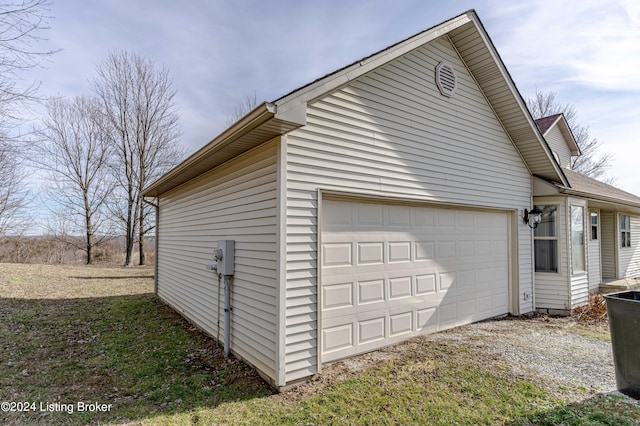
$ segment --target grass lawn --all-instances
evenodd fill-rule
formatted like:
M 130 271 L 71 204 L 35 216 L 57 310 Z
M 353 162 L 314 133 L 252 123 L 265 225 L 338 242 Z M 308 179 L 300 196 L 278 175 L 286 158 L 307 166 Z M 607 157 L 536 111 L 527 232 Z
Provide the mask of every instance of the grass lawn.
M 221 348 L 153 296 L 152 268 L 137 268 L 0 264 L 0 401 L 10 402 L 9 408 L 23 411 L 0 411 L 0 424 L 133 424 L 154 425 L 183 424 L 192 425 L 229 424 L 398 424 L 629 425 L 640 424 L 640 408 L 618 394 L 602 395 L 587 394 L 579 401 L 548 390 L 541 385 L 513 375 L 500 357 L 488 357 L 473 346 L 458 342 L 408 342 L 401 355 L 366 365 L 360 373 L 328 379 L 322 375 L 309 384 L 282 394 L 277 394 L 250 369 L 233 358 L 224 360 Z M 582 326 L 568 331 L 599 338 L 605 334 L 601 330 Z

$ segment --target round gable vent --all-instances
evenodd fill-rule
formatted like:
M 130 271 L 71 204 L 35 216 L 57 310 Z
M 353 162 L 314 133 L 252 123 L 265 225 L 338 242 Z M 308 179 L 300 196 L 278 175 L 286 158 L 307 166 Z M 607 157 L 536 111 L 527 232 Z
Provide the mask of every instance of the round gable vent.
M 449 97 L 453 96 L 455 94 L 457 87 L 457 77 L 454 68 L 447 61 L 442 61 L 437 65 L 436 70 L 436 82 L 439 89 L 442 95 Z

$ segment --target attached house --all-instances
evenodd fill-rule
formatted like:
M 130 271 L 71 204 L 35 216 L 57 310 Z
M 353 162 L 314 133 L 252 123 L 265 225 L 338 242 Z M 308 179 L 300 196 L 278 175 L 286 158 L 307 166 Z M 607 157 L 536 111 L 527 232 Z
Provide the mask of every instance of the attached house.
M 563 156 L 578 152 L 562 123 L 552 122 L 549 132 L 539 130 L 475 12 L 469 11 L 321 78 L 274 101 L 263 103 L 145 190 L 145 196 L 157 198 L 157 252 L 156 291 L 158 296 L 211 336 L 223 337 L 224 314 L 229 314 L 228 335 L 231 353 L 252 365 L 277 388 L 286 387 L 319 372 L 324 364 L 424 334 L 508 313 L 518 315 L 540 309 L 569 309 L 586 299 L 593 265 L 594 278 L 630 275 L 637 266 L 629 264 L 640 239 L 638 199 L 625 202 L 569 170 Z M 220 277 L 206 268 L 220 240 L 235 240 L 234 270 L 230 288 L 231 310 L 223 312 Z M 535 232 L 522 218 L 535 204 L 543 208 L 542 221 Z M 590 240 L 592 213 L 597 213 L 598 246 Z M 597 272 L 591 258 L 591 248 L 602 272 Z M 552 149 L 554 136 L 566 142 Z M 534 261 L 534 249 L 545 257 Z M 585 256 L 579 257 L 580 239 Z
M 563 172 L 568 181 L 566 185 L 534 177 L 534 202 L 542 211 L 542 221 L 534 230 L 535 305 L 537 309 L 551 313 L 565 313 L 588 301 L 589 294 L 598 291 L 602 283 L 640 276 L 640 197 L 631 194 L 571 170 L 571 158 L 580 155 L 579 149 L 563 115 L 558 114 L 535 121 L 549 146 L 556 160 L 563 168 Z

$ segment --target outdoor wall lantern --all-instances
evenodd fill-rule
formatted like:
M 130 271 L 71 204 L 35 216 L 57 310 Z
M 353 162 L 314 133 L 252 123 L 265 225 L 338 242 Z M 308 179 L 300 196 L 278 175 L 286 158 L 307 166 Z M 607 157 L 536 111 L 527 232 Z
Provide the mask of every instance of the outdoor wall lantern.
M 525 209 L 523 218 L 524 222 L 532 229 L 536 228 L 539 223 L 541 222 L 542 218 L 542 210 L 535 205 L 531 211 Z

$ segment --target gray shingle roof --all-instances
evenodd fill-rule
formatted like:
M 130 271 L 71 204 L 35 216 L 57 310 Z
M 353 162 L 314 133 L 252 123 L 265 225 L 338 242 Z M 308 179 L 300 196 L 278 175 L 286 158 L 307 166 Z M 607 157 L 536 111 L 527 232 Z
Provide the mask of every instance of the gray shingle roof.
M 570 184 L 570 188 L 566 188 L 556 183 L 561 189 L 568 189 L 572 191 L 584 194 L 584 196 L 598 199 L 611 200 L 617 200 L 623 204 L 627 204 L 640 207 L 640 197 L 628 192 L 624 191 L 613 186 L 583 175 L 572 170 L 564 169 L 563 170 Z

